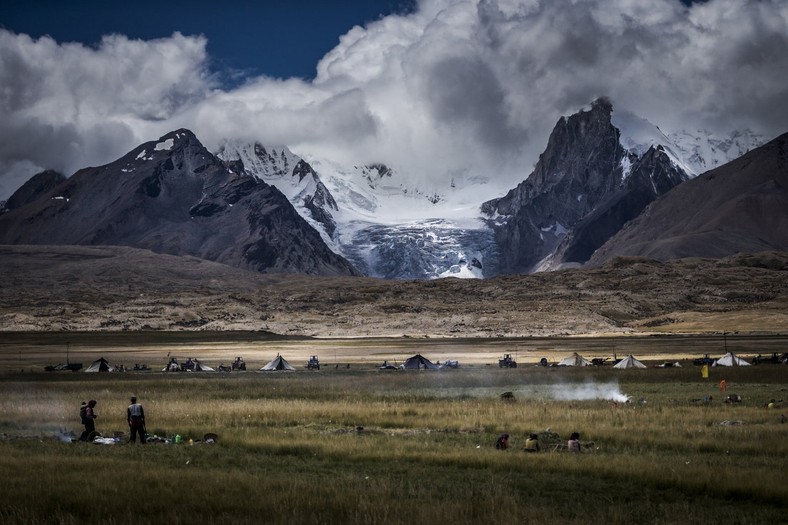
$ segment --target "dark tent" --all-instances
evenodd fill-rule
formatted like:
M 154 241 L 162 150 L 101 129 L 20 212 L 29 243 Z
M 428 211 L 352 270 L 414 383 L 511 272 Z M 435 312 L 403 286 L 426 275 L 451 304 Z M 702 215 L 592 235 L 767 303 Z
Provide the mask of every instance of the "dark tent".
M 405 369 L 438 369 L 441 367 L 433 363 L 426 358 L 419 354 L 417 354 L 409 358 L 400 366 Z
M 108 361 L 107 361 L 102 357 L 91 364 L 84 372 L 110 372 L 114 371 L 114 367 L 111 366 Z
M 277 357 L 273 360 L 260 369 L 260 371 L 266 371 L 289 370 L 295 370 L 295 368 L 287 362 L 284 358 L 277 354 Z

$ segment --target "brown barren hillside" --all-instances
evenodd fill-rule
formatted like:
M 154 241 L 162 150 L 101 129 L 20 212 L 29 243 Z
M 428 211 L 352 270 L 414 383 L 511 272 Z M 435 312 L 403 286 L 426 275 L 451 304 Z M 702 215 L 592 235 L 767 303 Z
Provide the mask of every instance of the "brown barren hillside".
M 264 330 L 280 334 L 328 337 L 403 336 L 483 337 L 610 334 L 648 331 L 661 332 L 715 332 L 788 333 L 788 253 L 776 252 L 733 256 L 718 260 L 688 259 L 666 263 L 643 258 L 617 258 L 602 267 L 480 280 L 390 281 L 356 277 L 325 277 L 282 275 L 264 275 L 190 257 L 177 257 L 122 247 L 39 246 L 0 246 L 0 331 L 123 330 Z
M 664 261 L 688 257 L 718 258 L 741 252 L 757 252 L 788 249 L 788 132 L 733 161 L 678 186 L 655 201 L 639 216 L 625 225 L 623 229 L 597 250 L 590 259 L 588 266 L 595 266 L 622 255 L 643 256 Z

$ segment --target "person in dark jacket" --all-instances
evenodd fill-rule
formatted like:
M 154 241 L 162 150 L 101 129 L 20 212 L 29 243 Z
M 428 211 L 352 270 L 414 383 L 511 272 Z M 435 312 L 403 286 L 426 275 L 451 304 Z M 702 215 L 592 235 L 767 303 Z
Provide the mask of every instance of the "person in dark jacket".
M 139 435 L 141 445 L 146 443 L 145 419 L 144 410 L 141 404 L 137 402 L 136 396 L 132 396 L 130 400 L 132 402 L 127 409 L 127 418 L 130 429 L 130 442 L 136 442 L 136 436 Z
M 98 416 L 95 412 L 96 400 L 90 400 L 85 408 L 83 417 L 82 418 L 82 424 L 86 427 L 80 437 L 80 441 L 87 441 L 93 438 L 92 434 L 95 434 L 95 418 Z M 83 414 L 82 409 L 79 413 Z
M 502 450 L 506 450 L 508 447 L 509 434 L 507 433 L 502 433 L 497 439 L 495 444 L 495 448 L 498 449 Z

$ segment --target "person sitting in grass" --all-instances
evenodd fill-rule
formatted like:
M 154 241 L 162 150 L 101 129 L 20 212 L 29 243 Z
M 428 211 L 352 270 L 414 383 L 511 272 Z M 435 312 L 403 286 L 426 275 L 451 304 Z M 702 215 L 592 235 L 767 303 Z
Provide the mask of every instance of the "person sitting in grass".
M 496 449 L 504 450 L 508 448 L 509 433 L 502 433 L 497 439 L 495 445 Z
M 569 452 L 574 452 L 578 453 L 581 451 L 580 440 L 579 442 L 580 437 L 579 433 L 573 432 L 570 436 L 567 445 Z
M 538 441 L 538 435 L 532 433 L 526 440 L 524 446 L 524 451 L 529 452 L 536 452 L 540 451 Z

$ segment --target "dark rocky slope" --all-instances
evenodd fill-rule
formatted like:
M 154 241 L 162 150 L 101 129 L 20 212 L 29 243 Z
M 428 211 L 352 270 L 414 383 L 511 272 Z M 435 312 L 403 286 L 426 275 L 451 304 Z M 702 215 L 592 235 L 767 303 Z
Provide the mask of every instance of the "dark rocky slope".
M 29 203 L 0 216 L 0 244 L 90 245 L 125 245 L 173 255 L 189 255 L 257 271 L 333 275 L 356 275 L 352 265 L 329 249 L 316 231 L 299 216 L 285 197 L 276 189 L 223 162 L 207 151 L 190 131 L 181 129 L 138 147 L 113 163 L 100 167 L 83 169 Z

